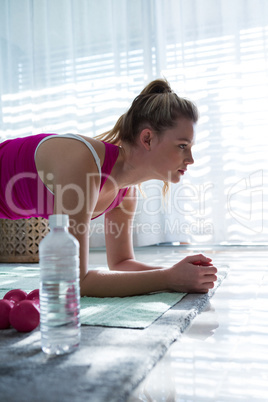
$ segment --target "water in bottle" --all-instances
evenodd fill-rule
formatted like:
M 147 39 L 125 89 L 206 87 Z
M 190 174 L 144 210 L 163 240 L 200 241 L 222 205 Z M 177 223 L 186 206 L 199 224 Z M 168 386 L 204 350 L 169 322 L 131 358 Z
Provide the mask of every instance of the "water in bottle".
M 41 346 L 43 351 L 48 354 L 53 355 L 68 353 L 73 351 L 78 347 L 80 340 L 80 297 L 79 274 L 79 242 L 68 231 L 69 219 L 68 215 L 50 215 L 49 220 L 50 232 L 41 242 L 39 247 L 40 263 L 40 314 Z

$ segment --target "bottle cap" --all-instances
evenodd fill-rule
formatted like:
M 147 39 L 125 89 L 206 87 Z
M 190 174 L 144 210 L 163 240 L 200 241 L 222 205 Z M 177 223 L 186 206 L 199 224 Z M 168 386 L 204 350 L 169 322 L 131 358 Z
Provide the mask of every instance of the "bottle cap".
M 67 215 L 59 214 L 49 215 L 49 225 L 51 228 L 58 227 L 64 227 L 69 226 L 69 216 Z

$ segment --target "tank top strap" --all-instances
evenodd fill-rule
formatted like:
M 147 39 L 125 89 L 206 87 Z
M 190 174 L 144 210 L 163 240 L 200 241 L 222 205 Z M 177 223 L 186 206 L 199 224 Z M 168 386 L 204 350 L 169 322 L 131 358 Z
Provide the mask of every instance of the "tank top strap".
M 99 157 L 96 151 L 92 145 L 92 144 L 87 141 L 83 138 L 81 137 L 77 134 L 68 133 L 62 135 L 54 134 L 47 136 L 41 140 L 36 148 L 35 153 L 35 157 L 38 148 L 43 142 L 51 138 L 69 138 L 78 140 L 84 143 L 88 148 L 91 152 L 92 154 L 98 169 L 100 176 L 102 172 L 102 171 Z
M 66 136 L 68 135 L 67 139 L 68 138 L 72 138 L 80 140 L 82 142 L 88 147 L 92 154 L 94 158 L 96 164 L 98 168 L 99 173 L 101 176 L 102 168 L 101 170 L 100 160 L 98 155 L 96 151 L 92 145 L 92 144 L 87 141 L 83 138 L 78 135 L 74 134 L 66 134 Z

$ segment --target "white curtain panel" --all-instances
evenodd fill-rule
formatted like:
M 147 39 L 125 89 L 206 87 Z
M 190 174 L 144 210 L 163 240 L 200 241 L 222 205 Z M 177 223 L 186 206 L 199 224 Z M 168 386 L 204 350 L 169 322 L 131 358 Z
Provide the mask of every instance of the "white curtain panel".
M 161 182 L 149 182 L 144 188 L 147 198 L 140 197 L 139 206 L 133 228 L 135 245 L 145 245 L 166 242 L 186 242 L 204 244 L 223 244 L 268 243 L 268 184 L 267 166 L 268 144 L 268 0 L 0 0 L 0 128 L 1 142 L 8 138 L 41 133 L 78 133 L 91 136 L 104 132 L 113 126 L 119 116 L 126 111 L 132 100 L 150 80 L 165 76 L 178 94 L 189 98 L 197 103 L 201 116 L 196 131 L 196 144 L 193 150 L 195 162 L 178 185 L 172 185 L 169 201 L 164 208 L 161 198 Z M 104 246 L 104 232 L 103 217 L 92 222 L 90 242 L 94 246 Z

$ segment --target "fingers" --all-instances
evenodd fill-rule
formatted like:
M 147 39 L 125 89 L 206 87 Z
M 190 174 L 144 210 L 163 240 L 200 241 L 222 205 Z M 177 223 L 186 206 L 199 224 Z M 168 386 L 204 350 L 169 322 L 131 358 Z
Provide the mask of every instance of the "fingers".
M 203 262 L 199 260 L 197 261 L 192 262 L 193 265 L 208 266 L 214 265 L 210 262 Z
M 213 289 L 215 285 L 214 282 L 210 282 L 208 283 L 204 283 L 203 286 L 203 290 L 206 294 L 209 290 L 209 289 Z
M 214 275 L 217 280 L 217 277 L 215 275 L 217 272 L 217 268 L 213 266 L 206 267 L 200 266 L 200 270 L 201 269 L 204 276 Z
M 205 290 L 208 291 L 208 290 L 213 288 L 214 286 L 214 282 L 218 281 L 217 280 L 217 276 L 215 274 L 217 271 L 218 270 L 214 267 L 205 268 L 203 267 L 199 267 L 199 271 L 198 274 L 200 275 L 199 278 L 199 286 L 201 291 Z M 203 271 L 207 271 L 206 273 Z
M 194 265 L 202 267 L 202 273 L 205 275 L 209 275 L 217 273 L 217 268 L 213 266 L 212 262 L 212 259 L 204 256 L 201 254 L 197 255 L 196 255 L 188 257 L 188 262 Z M 207 267 L 207 269 L 204 268 Z
M 203 254 L 197 254 L 199 255 L 195 255 L 187 257 L 186 258 L 187 262 L 191 263 L 195 265 L 201 265 L 205 266 L 212 265 L 211 263 L 212 259 L 204 256 Z
M 217 281 L 217 276 L 215 275 L 205 275 L 203 278 L 203 283 L 208 283 L 212 282 L 210 283 Z
M 201 275 L 212 275 L 217 273 L 217 268 L 211 264 L 207 265 L 196 264 L 192 263 L 192 265 L 195 265 L 197 270 L 199 270 Z
M 170 268 L 171 275 L 170 286 L 171 289 L 175 289 L 177 291 L 182 291 L 188 293 L 206 293 L 214 287 L 214 282 L 218 280 L 216 274 L 218 269 L 211 263 L 212 259 L 200 254 L 197 255 L 189 256 L 185 258 Z
M 215 286 L 214 282 L 208 282 L 210 283 L 206 283 L 202 284 L 205 286 L 203 287 L 207 289 L 211 289 Z
M 207 282 L 203 283 L 199 290 L 198 289 L 197 293 L 208 293 L 209 289 L 213 289 L 215 285 L 216 284 L 212 281 L 213 282 Z

